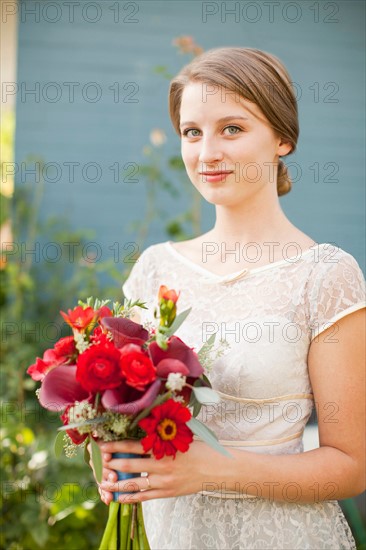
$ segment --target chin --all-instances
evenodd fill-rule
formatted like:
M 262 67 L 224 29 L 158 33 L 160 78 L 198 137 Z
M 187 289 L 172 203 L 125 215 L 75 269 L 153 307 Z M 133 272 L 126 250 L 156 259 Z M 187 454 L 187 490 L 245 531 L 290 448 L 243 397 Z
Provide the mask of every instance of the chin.
M 234 206 L 238 204 L 238 198 L 236 197 L 232 197 L 231 199 L 227 197 L 219 196 L 208 195 L 208 196 L 201 193 L 202 198 L 207 202 L 214 205 L 232 207 L 230 206 Z

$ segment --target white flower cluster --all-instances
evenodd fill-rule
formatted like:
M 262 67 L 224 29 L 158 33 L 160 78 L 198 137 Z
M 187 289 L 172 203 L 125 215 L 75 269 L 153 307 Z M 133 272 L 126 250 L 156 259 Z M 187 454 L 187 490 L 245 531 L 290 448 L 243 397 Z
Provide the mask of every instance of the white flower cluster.
M 74 333 L 74 338 L 76 347 L 80 354 L 90 347 L 90 343 L 86 340 L 85 339 L 83 334 L 75 330 Z
M 103 414 L 103 422 L 95 425 L 94 430 L 95 435 L 99 438 L 105 441 L 113 441 L 117 440 L 122 439 L 127 436 L 127 430 L 131 422 L 131 418 L 126 415 L 121 414 L 110 411 Z
M 65 433 L 63 438 L 64 444 L 65 455 L 69 458 L 76 456 L 78 446 L 74 444 L 68 434 Z
M 74 405 L 68 410 L 68 423 L 72 424 L 77 423 L 82 424 L 76 428 L 80 434 L 86 434 L 92 432 L 94 428 L 92 423 L 87 423 L 88 420 L 93 420 L 98 416 L 96 411 L 92 405 L 86 401 L 82 401 L 80 402 L 76 401 Z
M 170 373 L 168 376 L 166 384 L 166 388 L 169 389 L 174 392 L 175 391 L 181 391 L 183 388 L 186 382 L 186 377 L 184 376 L 180 373 Z

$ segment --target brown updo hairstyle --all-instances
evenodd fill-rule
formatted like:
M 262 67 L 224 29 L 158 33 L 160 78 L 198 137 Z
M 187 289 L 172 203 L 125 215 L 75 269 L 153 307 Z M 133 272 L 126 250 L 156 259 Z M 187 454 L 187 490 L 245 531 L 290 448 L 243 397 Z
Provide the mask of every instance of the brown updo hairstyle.
M 169 91 L 169 109 L 171 120 L 176 131 L 180 137 L 180 109 L 183 90 L 189 83 L 200 82 L 219 87 L 238 94 L 244 99 L 257 105 L 269 122 L 273 130 L 282 140 L 291 144 L 291 153 L 295 151 L 299 133 L 297 102 L 289 74 L 278 58 L 271 54 L 257 49 L 234 47 L 225 47 L 208 50 L 195 58 L 179 72 L 177 76 L 171 81 Z M 277 192 L 279 196 L 286 194 L 291 190 L 292 184 L 287 168 L 283 162 L 279 159 L 277 177 Z

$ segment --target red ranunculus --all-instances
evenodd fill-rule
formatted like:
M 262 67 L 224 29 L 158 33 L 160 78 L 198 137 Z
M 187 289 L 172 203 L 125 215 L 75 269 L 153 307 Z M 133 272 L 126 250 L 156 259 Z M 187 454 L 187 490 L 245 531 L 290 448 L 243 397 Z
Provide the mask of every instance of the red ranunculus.
M 122 378 L 119 365 L 120 354 L 119 350 L 115 348 L 113 344 L 97 343 L 90 346 L 86 351 L 78 356 L 77 363 L 76 379 L 84 389 L 90 392 L 99 392 L 104 390 L 118 387 L 121 384 Z
M 120 349 L 120 366 L 122 375 L 125 377 L 127 384 L 139 390 L 143 391 L 145 387 L 156 379 L 156 369 L 148 355 L 143 351 L 141 347 L 135 344 L 127 344 Z
M 169 399 L 164 403 L 153 408 L 149 416 L 140 420 L 138 424 L 147 434 L 141 441 L 144 451 L 147 452 L 151 449 L 156 459 L 160 459 L 166 456 L 171 456 L 175 457 L 177 451 L 186 452 L 193 439 L 193 433 L 186 424 L 190 419 L 191 415 L 189 409 L 173 399 Z
M 57 357 L 67 360 L 72 360 L 77 355 L 77 351 L 75 343 L 73 336 L 69 336 L 60 339 L 54 346 L 54 351 Z
M 74 329 L 81 331 L 85 330 L 98 316 L 98 312 L 90 307 L 83 308 L 82 306 L 76 306 L 73 310 L 69 309 L 67 314 L 60 310 L 60 312 L 65 321 Z
M 102 328 L 98 325 L 94 330 L 92 335 L 90 337 L 90 341 L 93 343 L 97 344 L 110 345 L 112 341 L 108 338 L 107 334 L 103 332 Z

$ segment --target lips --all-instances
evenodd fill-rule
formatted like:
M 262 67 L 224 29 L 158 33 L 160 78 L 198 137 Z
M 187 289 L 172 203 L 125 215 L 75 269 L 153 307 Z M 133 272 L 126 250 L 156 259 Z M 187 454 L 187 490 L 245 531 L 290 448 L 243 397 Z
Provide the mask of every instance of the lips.
M 233 173 L 233 171 L 209 171 L 205 172 L 199 172 L 200 175 L 209 176 L 214 176 L 225 175 Z
M 203 184 L 204 183 L 220 183 L 225 181 L 227 176 L 233 173 L 233 171 L 229 171 L 225 170 L 227 171 L 209 171 L 201 172 L 199 173 L 202 179 Z

